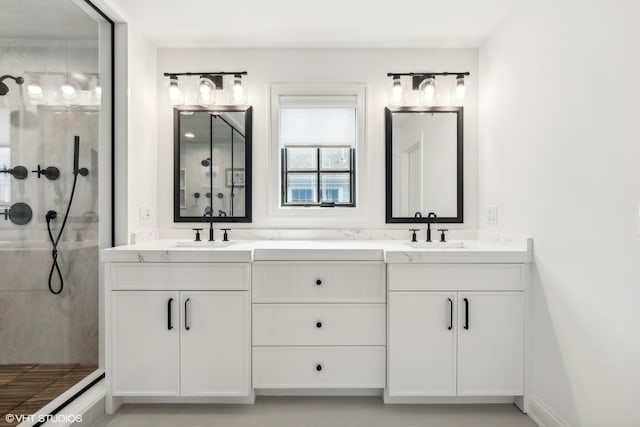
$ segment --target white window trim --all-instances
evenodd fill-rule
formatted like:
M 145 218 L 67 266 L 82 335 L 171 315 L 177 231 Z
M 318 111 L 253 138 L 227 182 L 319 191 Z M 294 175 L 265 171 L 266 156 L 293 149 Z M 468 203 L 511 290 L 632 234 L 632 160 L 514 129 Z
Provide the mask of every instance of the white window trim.
M 362 182 L 366 182 L 368 158 L 366 124 L 366 95 L 367 89 L 365 84 L 274 84 L 270 86 L 269 151 L 269 190 L 267 219 L 275 226 L 284 226 L 295 227 L 312 225 L 316 227 L 326 226 L 330 228 L 343 227 L 361 227 L 367 212 L 366 189 Z M 278 136 L 279 132 L 279 97 L 288 95 L 303 95 L 340 96 L 349 95 L 357 97 L 357 127 L 356 150 L 356 164 L 355 207 L 333 207 L 335 208 L 281 206 L 281 160 Z

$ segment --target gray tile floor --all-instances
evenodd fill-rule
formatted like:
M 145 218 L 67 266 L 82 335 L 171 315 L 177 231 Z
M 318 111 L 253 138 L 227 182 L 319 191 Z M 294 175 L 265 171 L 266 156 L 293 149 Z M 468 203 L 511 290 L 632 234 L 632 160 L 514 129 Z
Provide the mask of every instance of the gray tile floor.
M 104 418 L 95 427 L 313 427 L 496 427 L 537 427 L 534 422 L 512 405 L 384 405 L 379 397 L 263 397 L 257 397 L 255 405 L 124 405 L 115 415 Z

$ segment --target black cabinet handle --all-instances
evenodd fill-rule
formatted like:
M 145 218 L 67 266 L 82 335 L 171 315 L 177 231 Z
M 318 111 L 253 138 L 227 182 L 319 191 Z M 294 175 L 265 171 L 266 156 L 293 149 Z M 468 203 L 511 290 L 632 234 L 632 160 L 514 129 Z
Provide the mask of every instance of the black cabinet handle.
M 172 314 L 172 304 L 174 299 L 172 298 L 171 297 L 168 301 L 168 330 L 172 330 L 173 329 Z
M 321 328 L 322 326 L 322 322 L 318 321 L 316 324 L 317 329 L 318 328 Z
M 316 281 L 316 285 L 320 285 L 322 284 L 322 280 L 318 279 Z
M 450 320 L 448 328 L 448 330 L 452 330 L 453 326 L 453 300 L 450 298 L 448 298 L 450 314 Z
M 316 371 L 318 371 L 318 372 L 322 370 L 322 366 L 321 364 L 317 364 L 316 367 Z
M 468 330 L 469 328 L 469 302 L 467 298 L 464 298 L 465 308 L 465 322 L 464 329 Z
M 190 298 L 187 298 L 185 301 L 185 328 L 187 331 L 191 329 L 189 323 L 188 308 L 189 306 Z

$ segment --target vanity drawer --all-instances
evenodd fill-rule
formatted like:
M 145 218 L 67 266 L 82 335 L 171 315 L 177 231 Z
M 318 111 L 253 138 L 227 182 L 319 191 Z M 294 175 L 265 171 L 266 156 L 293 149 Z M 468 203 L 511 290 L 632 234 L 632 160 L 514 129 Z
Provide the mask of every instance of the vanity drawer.
M 108 266 L 109 281 L 113 289 L 122 290 L 249 290 L 251 269 L 249 263 L 114 263 Z
M 523 277 L 524 267 L 520 264 L 390 264 L 388 268 L 389 291 L 401 291 L 430 290 L 447 291 L 458 290 L 481 291 L 501 290 L 508 291 L 519 291 L 524 289 L 524 282 Z
M 318 345 L 386 345 L 386 304 L 253 304 L 253 346 Z
M 385 273 L 385 264 L 381 262 L 340 262 L 324 263 L 302 262 L 255 262 L 253 269 L 253 302 L 259 303 L 270 302 L 385 302 L 386 298 Z
M 386 375 L 386 354 L 385 347 L 253 347 L 253 388 L 384 388 Z

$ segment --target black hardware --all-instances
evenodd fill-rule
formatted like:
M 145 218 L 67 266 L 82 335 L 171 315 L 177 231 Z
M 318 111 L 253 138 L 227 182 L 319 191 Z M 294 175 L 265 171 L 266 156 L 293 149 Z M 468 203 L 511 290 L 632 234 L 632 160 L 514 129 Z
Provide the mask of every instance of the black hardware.
M 316 369 L 318 372 L 322 370 L 322 366 L 321 364 L 317 364 L 316 367 Z
M 51 180 L 55 180 L 59 178 L 60 174 L 60 172 L 58 168 L 54 166 L 50 166 L 42 169 L 40 165 L 38 165 L 37 170 L 33 170 L 32 172 L 37 174 L 38 179 L 39 177 L 40 179 L 43 174 L 47 179 Z
M 0 78 L 0 96 L 4 96 L 5 95 L 9 92 L 9 88 L 3 81 L 8 78 L 14 80 L 18 85 L 22 85 L 24 82 L 24 78 L 20 76 L 4 75 Z
M 446 238 L 445 233 L 450 230 L 446 229 L 439 229 L 437 230 L 441 232 L 440 241 L 440 242 L 444 243 L 446 242 Z
M 195 239 L 194 241 L 201 241 L 200 235 L 200 231 L 204 230 L 201 228 L 193 228 L 192 230 L 196 232 Z
M 450 298 L 448 298 L 450 313 L 450 321 L 449 323 L 448 330 L 452 330 L 453 326 L 453 300 Z
M 465 308 L 465 322 L 464 329 L 468 330 L 469 328 L 469 302 L 467 298 L 464 298 Z
M 392 73 L 391 72 L 387 73 L 387 77 L 402 76 L 439 76 L 458 75 L 469 76 L 471 72 L 418 72 L 396 73 Z
M 438 219 L 436 214 L 433 212 L 429 212 L 427 216 L 427 233 L 426 242 L 431 242 L 431 223 L 437 223 Z
M 412 233 L 412 237 L 411 242 L 417 242 L 417 231 L 420 231 L 417 229 L 410 229 L 409 231 L 413 232 Z
M 322 322 L 318 321 L 316 324 L 317 329 L 318 328 L 322 328 Z
M 172 330 L 173 329 L 172 314 L 172 304 L 174 299 L 172 298 L 171 297 L 168 301 L 168 330 Z
M 185 301 L 185 330 L 190 330 L 191 328 L 188 322 L 189 322 L 188 310 L 190 298 L 187 298 Z
M 404 217 L 394 216 L 393 209 L 393 136 L 393 118 L 399 115 L 424 113 L 443 114 L 455 113 L 457 118 L 456 126 L 457 128 L 457 178 L 456 183 L 457 203 L 456 216 L 452 217 L 442 217 L 438 219 L 438 223 L 463 223 L 464 202 L 463 195 L 463 151 L 464 121 L 463 119 L 464 107 L 398 107 L 396 108 L 385 108 L 385 172 L 386 204 L 385 209 L 386 223 L 425 223 L 429 221 L 427 218 L 417 218 L 408 216 Z M 435 73 L 413 73 L 416 74 L 437 74 Z
M 197 199 L 200 198 L 200 194 L 199 192 L 195 192 L 193 195 L 193 197 Z
M 320 285 L 322 284 L 322 280 L 318 279 L 316 281 L 316 285 Z
M 31 220 L 33 215 L 31 207 L 27 203 L 18 202 L 5 209 L 3 213 L 6 220 L 10 220 L 13 224 L 18 225 L 24 225 L 28 224 Z
M 28 170 L 23 166 L 16 166 L 12 168 L 0 170 L 0 173 L 7 173 L 11 175 L 16 179 L 20 180 L 25 179 L 28 175 Z
M 232 230 L 227 228 L 222 228 L 224 229 L 220 229 L 224 232 L 223 235 L 223 240 L 224 242 L 228 242 L 228 232 Z
M 211 206 L 207 206 L 204 211 L 203 220 L 204 221 L 206 221 L 207 215 L 209 218 L 209 241 L 212 242 L 214 241 L 213 217 L 213 210 Z

